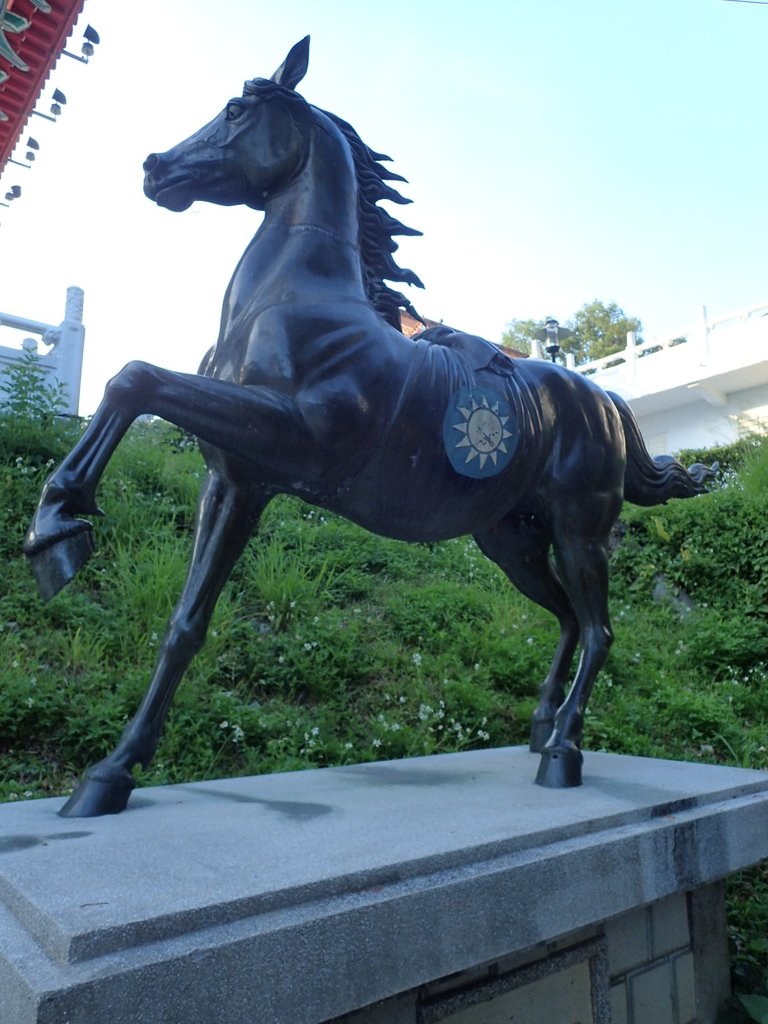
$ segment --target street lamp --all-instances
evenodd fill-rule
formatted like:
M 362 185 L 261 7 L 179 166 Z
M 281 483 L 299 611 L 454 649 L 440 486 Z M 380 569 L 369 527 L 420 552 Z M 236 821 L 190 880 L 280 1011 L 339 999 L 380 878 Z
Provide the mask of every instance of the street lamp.
M 545 348 L 550 357 L 552 362 L 556 362 L 556 358 L 561 349 L 559 342 L 560 339 L 566 339 L 572 335 L 572 331 L 567 328 L 561 327 L 556 319 L 552 318 L 548 318 L 544 323 L 544 327 L 535 333 L 535 337 L 539 340 L 545 343 Z
M 62 106 L 66 104 L 67 100 L 65 94 L 56 88 L 52 96 L 53 101 L 50 107 L 51 114 L 45 114 L 35 109 L 30 113 L 50 121 L 55 122 L 57 117 L 62 114 Z
M 62 51 L 62 55 L 64 55 L 87 65 L 90 57 L 94 55 L 94 47 L 100 43 L 99 33 L 88 24 L 84 33 L 84 41 L 81 47 L 81 55 L 74 54 L 66 49 Z
M 39 151 L 39 144 L 34 138 L 30 137 L 27 142 L 26 160 L 29 162 L 25 163 L 14 159 L 9 158 L 8 163 L 28 169 L 30 169 L 32 163 L 35 159 L 36 151 Z

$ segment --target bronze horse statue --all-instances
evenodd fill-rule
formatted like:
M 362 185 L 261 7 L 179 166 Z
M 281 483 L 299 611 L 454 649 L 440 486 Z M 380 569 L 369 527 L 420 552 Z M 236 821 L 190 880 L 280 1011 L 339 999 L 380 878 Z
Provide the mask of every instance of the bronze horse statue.
M 583 717 L 591 689 L 613 641 L 608 612 L 608 538 L 625 499 L 646 506 L 701 493 L 708 471 L 699 465 L 688 471 L 671 457 L 650 458 L 628 405 L 577 374 L 545 360 L 511 360 L 488 341 L 440 326 L 409 339 L 400 332 L 400 309 L 413 307 L 384 280 L 421 285 L 416 275 L 394 263 L 394 234 L 415 234 L 377 205 L 378 201 L 408 202 L 386 181 L 401 181 L 341 118 L 312 106 L 294 90 L 308 69 L 309 38 L 296 44 L 271 79 L 253 79 L 210 123 L 175 148 L 146 158 L 144 192 L 162 207 L 181 212 L 197 200 L 263 210 L 264 220 L 238 263 L 224 299 L 219 337 L 197 374 L 176 373 L 134 360 L 109 381 L 102 402 L 79 442 L 46 482 L 24 545 L 45 599 L 69 581 L 93 551 L 92 526 L 82 515 L 97 515 L 96 487 L 117 445 L 139 414 L 154 414 L 196 435 L 206 462 L 188 576 L 166 631 L 148 691 L 113 752 L 89 770 L 60 813 L 71 817 L 121 812 L 134 786 L 132 767 L 152 761 L 175 690 L 204 637 L 219 593 L 274 494 L 295 494 L 387 537 L 426 543 L 469 533 L 523 594 L 558 617 L 560 639 L 533 718 L 530 749 L 541 753 L 537 782 L 547 786 L 580 785 Z M 565 697 L 576 646 L 582 649 L 573 684 Z

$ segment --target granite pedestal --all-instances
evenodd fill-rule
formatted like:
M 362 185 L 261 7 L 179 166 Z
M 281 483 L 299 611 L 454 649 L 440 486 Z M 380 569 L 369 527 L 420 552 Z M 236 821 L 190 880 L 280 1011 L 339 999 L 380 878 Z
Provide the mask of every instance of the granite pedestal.
M 319 1024 L 349 1015 L 348 1020 L 479 1022 L 471 1007 L 522 991 L 529 970 L 529 999 L 554 998 L 557 981 L 586 989 L 594 1024 L 632 1015 L 634 980 L 665 956 L 673 1024 L 705 1020 L 727 985 L 720 879 L 768 855 L 768 773 L 595 753 L 585 754 L 584 785 L 576 790 L 550 790 L 533 785 L 537 758 L 521 747 L 139 790 L 123 815 L 81 820 L 58 818 L 61 798 L 0 805 L 0 1024 Z

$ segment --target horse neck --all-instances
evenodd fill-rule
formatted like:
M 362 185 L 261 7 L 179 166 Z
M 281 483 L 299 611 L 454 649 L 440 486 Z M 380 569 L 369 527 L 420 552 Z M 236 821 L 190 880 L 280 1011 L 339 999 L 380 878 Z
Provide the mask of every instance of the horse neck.
M 266 199 L 264 220 L 246 256 L 249 274 L 253 275 L 253 260 L 263 266 L 262 285 L 265 290 L 289 290 L 300 302 L 302 293 L 315 295 L 319 288 L 330 297 L 365 298 L 359 243 L 357 181 L 350 153 L 338 130 L 329 120 L 314 125 L 306 158 L 300 172 L 287 187 Z

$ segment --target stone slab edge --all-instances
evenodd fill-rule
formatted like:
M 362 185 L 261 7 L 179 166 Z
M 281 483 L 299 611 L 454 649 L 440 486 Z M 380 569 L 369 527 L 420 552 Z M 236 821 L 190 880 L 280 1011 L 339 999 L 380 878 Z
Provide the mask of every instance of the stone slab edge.
M 0 908 L 2 1024 L 91 1024 L 96 1020 L 110 1020 L 110 1024 L 185 1024 L 192 1019 L 203 1024 L 314 1024 L 476 964 L 532 946 L 660 898 L 719 879 L 768 855 L 768 793 L 763 792 L 667 814 L 531 849 L 294 906 L 65 967 L 51 961 L 8 909 Z

